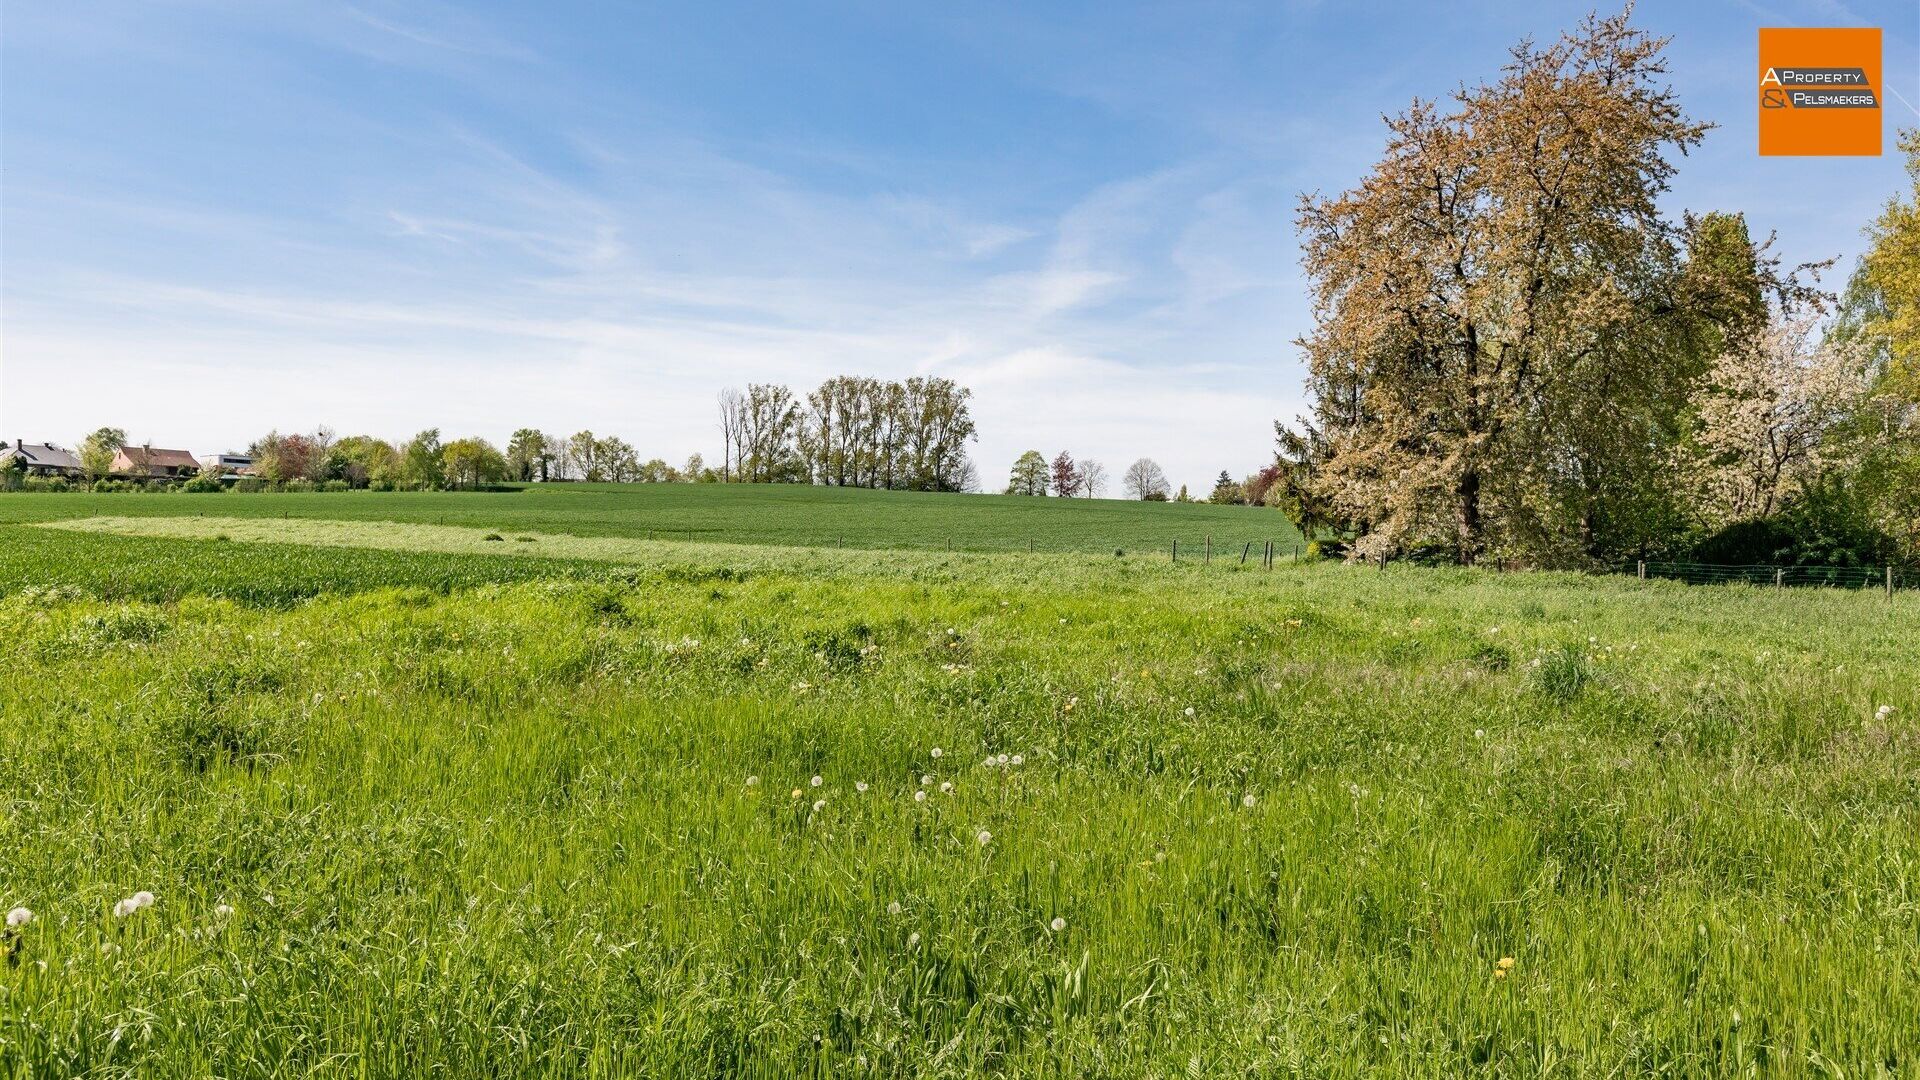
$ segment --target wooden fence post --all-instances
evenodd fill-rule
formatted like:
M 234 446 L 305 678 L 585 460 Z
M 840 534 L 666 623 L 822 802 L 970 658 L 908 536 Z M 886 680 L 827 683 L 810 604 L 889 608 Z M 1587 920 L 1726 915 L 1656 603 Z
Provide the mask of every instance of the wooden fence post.
M 1646 561 L 1643 559 L 1638 561 L 1637 577 L 1641 580 L 1645 580 L 1646 576 Z
M 1211 534 L 1206 534 L 1205 539 L 1205 550 L 1203 564 L 1210 565 L 1211 557 Z
M 1171 543 L 1171 561 L 1177 564 L 1178 556 L 1178 542 L 1175 538 Z
M 1034 550 L 1034 541 L 1030 536 L 1028 543 L 1028 553 L 1032 554 Z
M 1894 569 L 1890 563 L 1885 569 L 1885 583 L 1886 595 L 1890 599 L 1894 596 Z
M 1243 547 L 1243 552 L 1240 561 L 1241 565 L 1245 563 L 1250 553 L 1251 541 L 1247 541 Z
M 1776 568 L 1775 577 L 1775 587 L 1779 588 L 1783 587 L 1784 570 L 1781 568 Z

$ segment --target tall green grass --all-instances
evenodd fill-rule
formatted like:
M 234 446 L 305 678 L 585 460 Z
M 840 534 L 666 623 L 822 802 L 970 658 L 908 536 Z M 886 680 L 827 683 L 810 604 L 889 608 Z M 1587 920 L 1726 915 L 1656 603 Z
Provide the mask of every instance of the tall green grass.
M 46 582 L 0 575 L 0 725 L 0 905 L 33 908 L 0 975 L 0 1061 L 11 1076 L 789 1076 L 1900 1075 L 1920 1052 L 1920 757 L 1912 632 L 1920 598 L 1392 568 L 1169 566 L 1162 559 L 851 553 L 642 544 L 609 561 L 465 555 L 458 530 L 408 533 L 411 552 L 10 529 L 52 538 L 31 556 Z M 350 566 L 345 585 L 286 600 L 158 589 L 159 605 L 115 577 L 166 579 L 182 546 L 215 550 L 221 574 L 263 580 L 300 560 Z M 143 889 L 157 902 L 118 919 L 113 904 Z M 478 559 L 498 570 L 427 577 Z

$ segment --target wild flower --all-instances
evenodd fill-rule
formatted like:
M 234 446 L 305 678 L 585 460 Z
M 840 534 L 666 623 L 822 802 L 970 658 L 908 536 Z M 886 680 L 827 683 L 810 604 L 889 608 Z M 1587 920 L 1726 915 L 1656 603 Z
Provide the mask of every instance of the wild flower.
M 910 949 L 916 948 L 922 938 L 918 931 L 911 933 L 907 941 L 907 947 Z
M 891 915 L 898 915 L 902 913 L 903 907 L 899 902 L 895 901 L 889 903 L 886 910 Z
M 1184 715 L 1190 718 L 1196 715 L 1195 707 L 1189 706 L 1184 709 Z
M 1485 730 L 1481 728 L 1476 728 L 1473 734 L 1476 739 L 1484 739 L 1486 734 Z
M 1258 800 L 1255 794 L 1250 792 L 1244 794 L 1241 800 L 1243 807 L 1251 809 L 1256 806 Z
M 822 776 L 818 775 L 813 775 L 809 782 L 811 787 L 818 788 L 824 784 L 824 780 Z
M 998 761 L 996 757 L 989 755 L 982 762 L 982 767 L 991 768 L 997 767 Z
M 993 837 L 991 832 L 983 829 L 978 833 L 976 838 L 978 843 L 983 847 L 989 845 L 992 841 Z
M 1510 956 L 1506 956 L 1499 959 L 1496 964 L 1497 968 L 1504 971 L 1512 969 L 1516 964 L 1516 959 Z
M 867 782 L 863 781 L 856 781 L 854 787 L 857 793 L 864 793 L 869 790 L 869 786 Z
M 220 903 L 214 909 L 214 913 L 216 917 L 224 919 L 230 917 L 234 913 L 234 909 L 231 905 L 224 903 Z
M 1050 929 L 1056 933 L 1062 932 L 1066 929 L 1067 923 L 1063 917 L 1056 916 L 1051 921 L 1049 925 Z
M 760 778 L 756 775 L 750 775 L 746 778 L 745 785 L 748 787 L 757 787 L 760 782 Z
M 1876 711 L 1875 715 L 1876 721 L 1885 721 L 1898 711 L 1894 706 L 1888 705 L 1880 705 Z
M 1003 753 L 997 756 L 995 760 L 998 765 L 1004 766 L 1009 764 L 1011 760 L 1010 755 Z
M 940 759 L 943 755 L 943 749 L 937 746 L 931 749 L 930 756 L 933 759 Z
M 921 790 L 916 790 L 914 794 L 914 798 L 916 802 L 924 802 L 927 798 L 927 792 L 923 789 Z
M 33 919 L 33 911 L 23 906 L 19 906 L 9 910 L 6 916 L 6 925 L 10 928 L 15 928 L 26 925 Z
M 919 781 L 921 786 L 924 787 L 930 786 L 933 782 L 934 778 L 931 774 L 922 774 Z
M 790 792 L 790 798 L 799 799 L 803 794 L 803 790 L 797 786 Z
M 939 790 L 943 793 L 951 793 L 953 789 L 953 785 L 951 781 L 946 781 L 941 783 Z
M 117 918 L 124 918 L 138 911 L 141 907 L 131 898 L 127 898 L 117 901 L 112 910 L 113 915 Z
M 1020 766 L 1024 764 L 1024 760 L 1023 755 L 1015 754 L 1010 758 L 1010 764 L 1014 766 Z
M 812 812 L 816 814 L 822 811 L 826 805 L 826 800 L 821 799 L 815 801 L 812 808 Z

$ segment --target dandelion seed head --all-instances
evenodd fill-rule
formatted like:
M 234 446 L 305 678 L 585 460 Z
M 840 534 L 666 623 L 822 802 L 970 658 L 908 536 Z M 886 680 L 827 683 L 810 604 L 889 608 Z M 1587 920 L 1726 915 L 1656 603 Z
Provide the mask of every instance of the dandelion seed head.
M 1184 709 L 1184 715 L 1188 717 L 1194 717 L 1196 714 L 1195 707 L 1189 706 Z
M 6 925 L 10 928 L 16 928 L 28 924 L 33 919 L 33 911 L 23 906 L 18 906 L 9 910 L 6 916 Z
M 919 782 L 922 787 L 930 786 L 933 782 L 934 778 L 931 774 L 922 774 Z
M 810 783 L 810 787 L 818 788 L 824 784 L 824 780 L 822 776 L 818 775 L 811 776 Z
M 854 786 L 857 793 L 864 793 L 869 790 L 869 786 L 867 782 L 863 781 L 856 781 Z
M 747 787 L 757 787 L 760 782 L 760 778 L 756 775 L 751 775 L 746 778 L 745 783 Z
M 1056 933 L 1064 932 L 1067 925 L 1066 920 L 1062 917 L 1057 916 L 1051 920 L 1049 925 L 1051 930 Z
M 1022 755 L 1014 754 L 1009 763 L 1014 766 L 1020 766 L 1024 764 L 1024 759 Z
M 988 846 L 992 841 L 993 837 L 991 832 L 983 829 L 977 835 L 977 841 L 982 846 Z
M 943 756 L 943 749 L 937 746 L 931 749 L 930 753 L 930 757 L 937 760 Z
M 214 912 L 217 917 L 224 918 L 230 917 L 234 913 L 234 909 L 231 905 L 224 903 L 220 903 L 214 908 Z
M 1243 795 L 1241 802 L 1244 807 L 1249 808 L 1253 808 L 1257 803 L 1257 796 L 1250 792 Z
M 816 801 L 815 801 L 812 807 L 812 812 L 817 814 L 825 808 L 827 800 L 821 799 Z
M 941 782 L 940 791 L 943 793 L 951 793 L 953 786 L 951 781 Z
M 915 948 L 920 943 L 921 937 L 918 931 L 911 933 L 907 941 L 907 947 L 911 949 Z
M 1481 728 L 1476 728 L 1473 734 L 1476 739 L 1483 739 L 1486 734 L 1485 730 Z
M 924 802 L 927 798 L 927 792 L 923 789 L 915 791 L 914 796 L 915 802 Z
M 900 915 L 903 909 L 902 906 L 898 901 L 888 903 L 887 912 L 891 915 Z
M 116 902 L 112 910 L 113 915 L 117 918 L 124 918 L 139 910 L 139 906 L 130 897 Z

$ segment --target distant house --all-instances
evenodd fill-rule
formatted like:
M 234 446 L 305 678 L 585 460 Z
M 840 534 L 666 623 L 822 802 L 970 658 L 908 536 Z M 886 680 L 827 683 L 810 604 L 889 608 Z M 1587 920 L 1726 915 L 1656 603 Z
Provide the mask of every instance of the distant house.
M 116 453 L 111 468 L 113 474 L 139 478 L 170 479 L 190 476 L 199 472 L 200 464 L 191 453 L 185 450 L 163 449 L 146 446 L 124 446 Z
M 203 471 L 222 474 L 245 475 L 255 475 L 254 460 L 250 454 L 228 452 L 212 455 L 203 459 L 200 464 Z
M 0 467 L 12 468 L 12 462 L 17 458 L 23 463 L 25 472 L 30 475 L 43 476 L 78 477 L 83 471 L 80 461 L 70 452 L 49 444 L 27 444 L 17 439 L 0 449 Z

